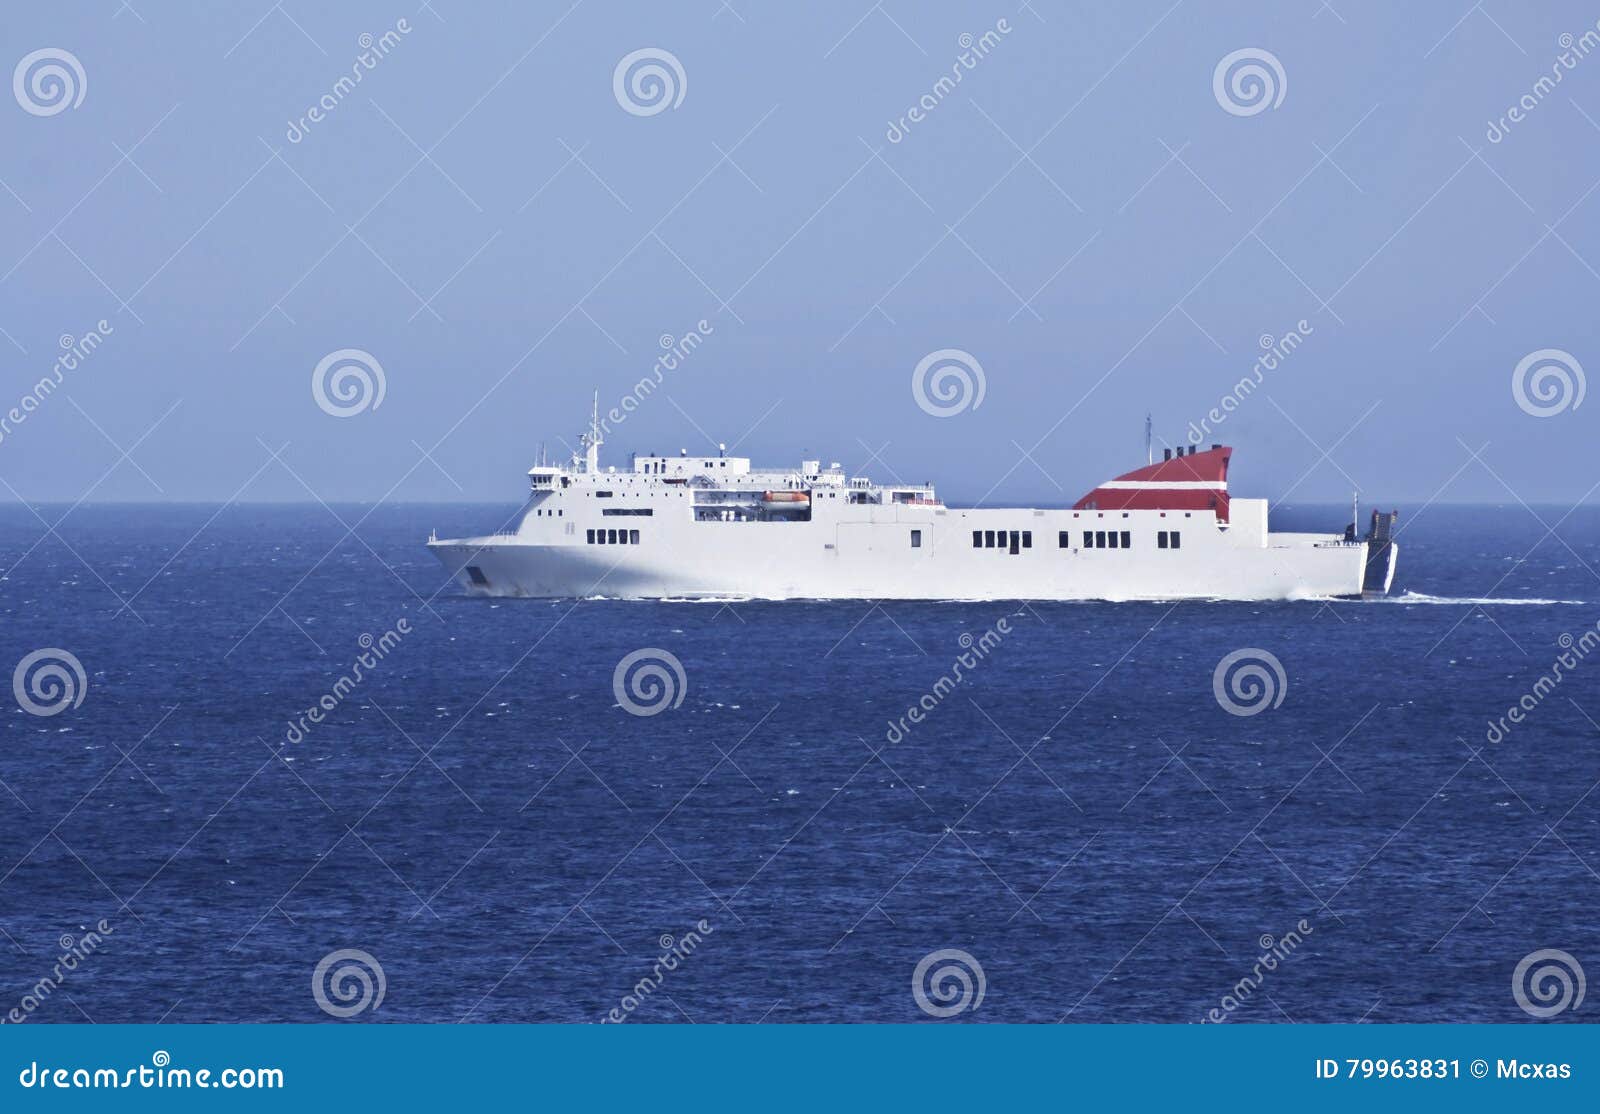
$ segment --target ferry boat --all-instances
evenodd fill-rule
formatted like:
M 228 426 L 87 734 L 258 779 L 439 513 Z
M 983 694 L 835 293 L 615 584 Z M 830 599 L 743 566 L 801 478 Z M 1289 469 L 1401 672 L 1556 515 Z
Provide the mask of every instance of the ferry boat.
M 626 472 L 599 464 L 603 433 L 597 410 L 569 465 L 538 464 L 528 471 L 529 497 L 514 531 L 476 537 L 428 540 L 429 548 L 465 591 L 476 596 L 653 599 L 704 598 L 966 600 L 1276 600 L 1383 595 L 1392 585 L 1398 552 L 1393 536 L 1397 512 L 1373 512 L 1368 533 L 1358 537 L 1355 515 L 1342 534 L 1270 532 L 1267 501 L 1229 496 L 1230 447 L 1180 448 L 1098 485 L 1067 509 L 946 507 L 931 485 L 881 484 L 812 459 L 790 468 L 754 468 L 749 458 L 718 454 L 635 455 Z

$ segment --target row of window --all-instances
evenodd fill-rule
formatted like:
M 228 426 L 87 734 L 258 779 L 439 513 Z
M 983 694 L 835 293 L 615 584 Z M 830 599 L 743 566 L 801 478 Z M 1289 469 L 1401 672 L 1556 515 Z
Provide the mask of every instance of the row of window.
M 625 529 L 588 529 L 586 540 L 588 544 L 640 544 L 640 531 Z
M 662 474 L 666 472 L 666 460 L 657 460 L 646 462 L 645 468 L 640 471 L 645 474 Z M 720 459 L 716 461 L 704 460 L 702 466 L 708 469 L 715 467 L 727 468 L 727 459 Z M 685 459 L 682 463 L 688 463 Z
M 1020 549 L 1033 547 L 1032 531 L 980 530 L 973 530 L 972 535 L 973 548 L 995 548 L 1006 549 L 1012 554 L 1018 553 Z
M 653 516 L 653 509 L 649 508 L 629 507 L 631 508 L 604 508 L 601 512 L 603 516 Z
M 1131 531 L 1083 531 L 1083 549 L 1096 548 L 1127 549 L 1132 548 Z M 1059 548 L 1070 548 L 1070 532 L 1061 531 L 1058 538 Z
M 1119 549 L 1132 549 L 1132 535 L 1130 531 L 1082 531 L 1082 548 Z M 1157 536 L 1158 549 L 1174 549 L 1181 548 L 1181 531 L 1158 531 Z M 1071 536 L 1069 531 L 1060 531 L 1058 535 L 1058 547 L 1063 548 L 1071 548 Z
M 972 534 L 972 548 L 993 548 L 1008 549 L 1010 553 L 1017 553 L 1022 549 L 1032 548 L 1032 531 L 974 530 Z M 1082 549 L 1129 549 L 1133 548 L 1131 531 L 1082 531 Z M 1181 531 L 1172 530 L 1157 532 L 1157 544 L 1160 549 L 1181 549 Z M 1058 548 L 1071 548 L 1071 531 L 1059 531 L 1058 536 Z M 913 548 L 921 547 L 921 532 L 913 529 L 911 544 Z

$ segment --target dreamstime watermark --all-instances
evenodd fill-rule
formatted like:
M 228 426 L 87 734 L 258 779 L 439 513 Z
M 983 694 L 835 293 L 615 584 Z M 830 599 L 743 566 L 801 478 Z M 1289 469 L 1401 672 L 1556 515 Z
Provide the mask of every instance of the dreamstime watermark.
M 1489 120 L 1485 135 L 1489 142 L 1498 144 L 1506 138 L 1514 126 L 1522 121 L 1548 97 L 1562 81 L 1566 72 L 1572 70 L 1600 45 L 1600 21 L 1596 21 L 1595 29 L 1587 29 L 1577 39 L 1571 33 L 1562 33 L 1557 40 L 1561 52 L 1550 65 L 1550 74 L 1537 79 L 1527 92 L 1523 94 L 1496 120 Z
M 0 1017 L 0 1024 L 8 1023 L 19 1024 L 27 1021 L 87 958 L 96 952 L 104 942 L 104 938 L 113 934 L 114 930 L 106 919 L 101 919 L 94 928 L 75 938 L 69 934 L 62 935 L 58 941 L 60 953 L 50 972 L 38 981 L 4 1017 Z
M 1238 981 L 1202 1019 L 1202 1023 L 1221 1023 L 1247 1002 L 1252 995 L 1264 984 L 1267 975 L 1277 970 L 1314 930 L 1308 920 L 1302 918 L 1293 929 L 1276 938 L 1270 934 L 1263 934 L 1258 941 L 1261 951 L 1250 972 Z
M 950 67 L 950 75 L 942 75 L 900 119 L 890 121 L 885 135 L 891 144 L 898 144 L 908 136 L 913 126 L 921 122 L 947 98 L 963 80 L 965 72 L 973 70 L 1013 29 L 1004 17 L 997 20 L 995 27 L 976 37 L 969 33 L 960 34 L 957 41 L 961 52 Z
M 1544 418 L 1579 408 L 1586 394 L 1586 377 L 1578 360 L 1571 353 L 1558 349 L 1541 349 L 1530 353 L 1517 364 L 1512 374 L 1512 393 L 1518 407 L 1531 417 Z
M 115 330 L 109 322 L 102 318 L 92 329 L 78 337 L 64 333 L 59 339 L 59 345 L 62 350 L 55 360 L 49 374 L 35 383 L 6 414 L 0 414 L 0 443 L 43 405 L 45 400 L 62 385 L 68 372 L 74 372 L 88 359 Z
M 981 1007 L 986 991 L 986 976 L 980 963 L 973 955 L 961 949 L 949 948 L 934 951 L 923 957 L 915 967 L 912 977 L 912 997 L 923 1012 L 935 1018 L 948 1018 Z
M 85 1068 L 53 1067 L 32 1061 L 18 1073 L 18 1085 L 27 1089 L 102 1090 L 137 1089 L 181 1090 L 198 1089 L 283 1089 L 285 1085 L 284 1070 L 270 1067 L 179 1068 L 171 1067 L 171 1055 L 164 1049 L 152 1054 L 150 1064 L 140 1064 L 125 1070 L 106 1067 Z
M 60 48 L 50 47 L 33 51 L 18 61 L 13 74 L 13 92 L 18 105 L 29 114 L 40 117 L 49 117 L 80 106 L 85 98 L 87 82 L 85 69 L 75 54 Z
M 311 384 L 313 397 L 320 409 L 336 418 L 347 418 L 380 407 L 386 393 L 386 377 L 380 362 L 371 354 L 363 349 L 339 349 L 324 357 L 313 370 Z
M 289 120 L 285 136 L 290 143 L 297 144 L 305 139 L 314 125 L 320 123 L 348 97 L 362 81 L 366 73 L 375 69 L 412 29 L 404 17 L 398 19 L 393 29 L 387 30 L 375 38 L 371 33 L 363 33 L 357 38 L 360 52 L 350 66 L 350 74 L 339 78 L 298 120 Z
M 1600 648 L 1600 621 L 1591 629 L 1586 629 L 1575 638 L 1569 633 L 1562 633 L 1556 641 L 1561 651 L 1551 665 L 1517 701 L 1497 720 L 1489 721 L 1485 739 L 1488 744 L 1499 744 L 1553 693 L 1558 685 L 1578 667 L 1596 648 Z
M 957 415 L 969 409 L 976 410 L 981 404 L 986 394 L 986 376 L 980 363 L 972 354 L 960 349 L 941 349 L 928 354 L 913 369 L 911 380 L 912 393 L 918 407 L 931 416 L 943 418 Z
M 1219 705 L 1232 716 L 1249 717 L 1280 706 L 1286 696 L 1287 676 L 1281 661 L 1269 651 L 1254 647 L 1246 647 L 1226 655 L 1216 666 L 1213 676 L 1213 693 Z
M 1585 973 L 1579 961 L 1568 952 L 1557 949 L 1540 949 L 1529 954 L 1519 961 L 1513 972 L 1511 982 L 1513 999 L 1520 1008 L 1532 1017 L 1543 1019 L 1571 1010 L 1576 1011 L 1584 1000 L 1586 989 Z
M 630 653 L 620 660 L 614 670 L 612 686 L 617 703 L 630 714 L 642 717 L 654 716 L 669 709 L 677 709 L 682 703 L 687 693 L 687 677 L 681 661 L 668 650 L 647 647 Z
M 656 358 L 649 375 L 641 379 L 601 420 L 602 430 L 607 433 L 624 422 L 663 383 L 667 373 L 677 370 L 681 365 L 715 330 L 707 320 L 701 318 L 694 327 L 677 337 L 663 333 L 658 342 L 663 352 Z
M 1263 352 L 1256 359 L 1250 373 L 1238 381 L 1207 414 L 1199 423 L 1191 422 L 1187 435 L 1190 445 L 1199 445 L 1215 432 L 1242 403 L 1262 385 L 1268 372 L 1275 371 L 1315 330 L 1306 319 L 1301 319 L 1290 329 L 1277 338 L 1265 333 L 1258 339 Z
M 297 745 L 309 734 L 314 726 L 319 725 L 344 701 L 376 666 L 380 662 L 397 647 L 404 636 L 412 632 L 412 626 L 407 618 L 401 617 L 394 627 L 375 638 L 369 633 L 361 634 L 357 640 L 363 652 L 357 655 L 348 671 L 337 679 L 331 688 L 295 720 L 288 721 L 284 742 Z
M 69 651 L 53 646 L 31 652 L 19 661 L 13 672 L 13 694 L 19 706 L 33 716 L 50 717 L 80 706 L 86 695 L 87 675 L 79 659 Z
M 1223 57 L 1213 71 L 1213 92 L 1218 105 L 1231 115 L 1249 117 L 1280 106 L 1285 98 L 1287 87 L 1286 73 L 1278 57 L 1266 49 L 1250 47 L 1237 50 Z
M 376 1011 L 384 999 L 387 983 L 385 972 L 376 958 L 367 951 L 352 948 L 331 951 L 318 962 L 312 974 L 312 995 L 318 1007 L 331 1016 L 345 1020 L 369 1009 Z
M 975 639 L 970 633 L 962 633 L 957 641 L 963 649 L 947 672 L 939 677 L 931 688 L 914 703 L 898 721 L 889 721 L 885 737 L 888 743 L 897 744 L 910 734 L 913 727 L 920 724 L 966 679 L 966 675 L 988 656 L 1012 630 L 1007 618 L 1001 616 L 990 630 L 984 632 Z
M 661 48 L 647 47 L 629 53 L 618 62 L 613 72 L 613 93 L 618 105 L 631 115 L 648 118 L 681 105 L 686 95 L 687 75 L 680 61 L 673 53 Z
M 658 941 L 662 952 L 654 963 L 651 972 L 642 978 L 622 997 L 618 1006 L 613 1008 L 601 1019 L 601 1023 L 622 1023 L 665 983 L 667 975 L 677 970 L 715 929 L 706 919 L 700 919 L 694 927 L 677 939 L 670 934 L 663 934 Z

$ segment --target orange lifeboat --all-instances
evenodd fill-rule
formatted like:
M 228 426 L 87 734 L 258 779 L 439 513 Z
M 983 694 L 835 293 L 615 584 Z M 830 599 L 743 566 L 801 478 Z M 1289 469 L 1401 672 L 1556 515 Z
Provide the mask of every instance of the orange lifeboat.
M 810 498 L 809 493 L 798 491 L 764 491 L 762 497 L 763 501 L 769 503 L 775 503 L 792 504 L 804 506 L 809 504 Z

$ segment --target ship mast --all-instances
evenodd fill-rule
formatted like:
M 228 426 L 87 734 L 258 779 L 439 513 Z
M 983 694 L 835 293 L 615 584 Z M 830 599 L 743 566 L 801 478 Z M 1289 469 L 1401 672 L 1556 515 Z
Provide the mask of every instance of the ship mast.
M 593 399 L 590 430 L 580 438 L 585 452 L 585 470 L 590 474 L 599 472 L 599 447 L 603 442 L 598 413 L 598 393 L 596 389 Z
M 1153 464 L 1153 432 L 1152 419 L 1151 414 L 1147 412 L 1145 427 L 1145 431 L 1147 454 L 1147 465 Z

